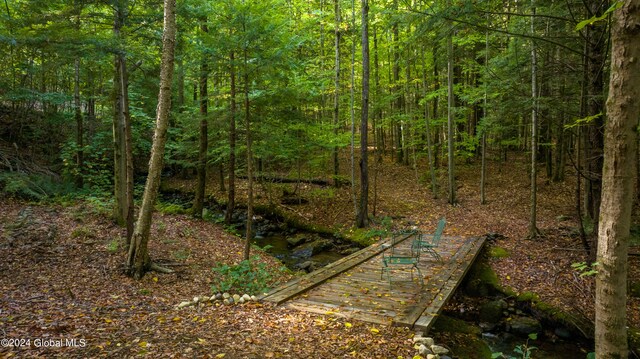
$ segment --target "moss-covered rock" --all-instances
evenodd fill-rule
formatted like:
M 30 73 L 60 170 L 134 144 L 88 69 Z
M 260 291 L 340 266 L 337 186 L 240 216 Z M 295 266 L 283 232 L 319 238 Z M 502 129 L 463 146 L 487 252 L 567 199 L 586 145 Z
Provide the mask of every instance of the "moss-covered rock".
M 492 269 L 489 264 L 483 261 L 476 261 L 470 269 L 466 281 L 464 288 L 466 293 L 471 296 L 478 297 L 484 297 L 493 295 L 500 290 L 501 286 L 498 278 L 496 274 Z
M 438 337 L 437 341 L 447 343 L 447 348 L 450 349 L 448 356 L 456 358 L 475 359 L 488 359 L 492 358 L 492 352 L 489 346 L 478 336 L 474 334 L 456 333 L 449 333 L 441 335 L 444 337 L 440 338 L 440 335 L 435 335 Z
M 463 320 L 455 318 L 445 315 L 440 315 L 434 323 L 432 329 L 434 331 L 439 332 L 458 333 L 478 335 L 481 335 L 482 331 L 480 327 L 472 324 Z

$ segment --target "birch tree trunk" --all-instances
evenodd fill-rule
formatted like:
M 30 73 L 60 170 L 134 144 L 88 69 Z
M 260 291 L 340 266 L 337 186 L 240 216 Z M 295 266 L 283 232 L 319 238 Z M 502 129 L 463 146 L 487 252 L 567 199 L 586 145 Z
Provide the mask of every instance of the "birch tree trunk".
M 621 8 L 615 11 L 612 32 L 611 76 L 607 104 L 607 118 L 605 131 L 603 181 L 597 254 L 598 272 L 596 279 L 596 308 L 595 337 L 597 358 L 628 358 L 628 351 L 626 322 L 627 276 L 627 262 L 634 187 L 637 170 L 636 154 L 638 141 L 637 128 L 640 115 L 640 56 L 640 0 L 627 0 Z
M 176 0 L 164 0 L 164 29 L 163 33 L 160 80 L 160 86 L 157 109 L 156 124 L 151 152 L 151 157 L 149 163 L 149 172 L 146 182 L 142 203 L 129 250 L 127 262 L 128 274 L 137 279 L 142 278 L 147 271 L 152 269 L 164 272 L 170 272 L 170 270 L 159 267 L 151 263 L 147 246 L 149 240 L 153 209 L 158 192 L 163 162 L 164 151 L 167 138 L 167 131 L 171 106 L 171 91 L 174 69 L 174 55 L 176 32 L 176 23 L 175 12 Z

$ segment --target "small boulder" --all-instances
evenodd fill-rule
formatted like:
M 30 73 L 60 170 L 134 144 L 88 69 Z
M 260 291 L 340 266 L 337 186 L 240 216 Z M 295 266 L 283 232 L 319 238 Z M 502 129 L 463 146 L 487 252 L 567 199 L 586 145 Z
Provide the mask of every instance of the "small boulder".
M 258 301 L 258 298 L 254 295 L 253 295 L 249 298 L 251 298 L 251 300 L 255 302 L 256 301 Z
M 222 297 L 224 298 L 222 299 L 228 299 L 232 296 L 228 293 L 227 292 L 223 293 Z
M 245 302 L 251 301 L 251 297 L 247 294 L 245 294 L 242 296 L 242 300 L 243 298 Z
M 241 298 L 238 294 L 234 294 L 232 298 L 233 298 L 234 302 L 236 302 L 237 303 L 240 299 Z
M 432 345 L 430 348 L 433 353 L 437 355 L 441 355 L 448 354 L 449 352 L 449 350 L 439 345 Z
M 426 346 L 422 344 L 418 344 L 416 349 L 418 350 L 418 354 L 421 356 L 426 356 L 430 354 L 433 354 L 431 350 Z
M 516 316 L 511 319 L 509 323 L 510 332 L 515 334 L 528 335 L 532 333 L 540 333 L 542 329 L 540 322 L 534 318 L 521 316 Z
M 188 306 L 190 306 L 194 304 L 191 302 L 185 301 L 183 302 L 182 302 L 177 306 L 179 310 L 180 309 Z
M 294 247 L 300 245 L 306 241 L 307 239 L 305 235 L 303 234 L 297 234 L 297 235 L 285 238 L 290 246 Z
M 240 297 L 238 301 L 239 304 L 243 304 L 245 303 L 245 299 L 242 297 Z
M 571 331 L 564 327 L 557 327 L 559 328 L 555 328 L 554 333 L 556 335 L 560 338 L 563 339 L 568 340 L 566 339 L 571 339 L 572 336 Z
M 429 337 L 416 336 L 412 339 L 415 344 L 419 344 L 424 345 L 428 347 L 430 347 L 435 344 L 434 340 L 433 339 Z
M 501 320 L 503 315 L 503 311 L 508 308 L 508 304 L 504 300 L 500 299 L 501 300 L 496 300 L 487 302 L 482 305 L 479 310 L 479 318 L 481 322 L 490 323 L 497 323 Z

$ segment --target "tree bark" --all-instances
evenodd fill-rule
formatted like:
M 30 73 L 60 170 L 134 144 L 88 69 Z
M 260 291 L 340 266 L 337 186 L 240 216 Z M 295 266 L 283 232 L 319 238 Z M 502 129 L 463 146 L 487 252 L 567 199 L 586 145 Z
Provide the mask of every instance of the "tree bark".
M 128 82 L 128 74 L 124 49 L 118 49 L 114 58 L 114 117 L 113 126 L 114 148 L 114 194 L 115 198 L 114 217 L 117 223 L 126 227 L 126 245 L 130 245 L 133 232 L 133 214 L 134 210 L 133 195 L 133 161 L 131 131 L 131 123 L 129 109 Z M 126 20 L 127 0 L 116 1 L 114 27 L 114 34 L 117 40 L 124 46 L 124 37 L 121 31 Z
M 431 123 L 429 113 L 429 104 L 425 99 L 424 103 L 425 131 L 427 150 L 427 157 L 431 183 L 431 191 L 434 199 L 438 199 L 438 189 L 433 156 L 433 152 L 431 128 Z M 423 72 L 422 85 L 422 95 L 426 100 L 427 92 L 427 73 L 426 58 L 424 54 L 424 47 L 421 52 Z
M 340 49 L 341 31 L 340 27 L 341 21 L 339 0 L 334 0 L 335 16 L 335 64 L 334 87 L 333 121 L 333 130 L 336 137 L 338 136 L 339 118 L 339 109 L 340 63 Z M 339 176 L 339 164 L 338 147 L 334 145 L 333 152 L 333 166 L 334 184 L 337 188 L 340 184 Z
M 235 53 L 232 51 L 230 55 L 230 109 L 229 144 L 230 148 L 229 155 L 229 168 L 228 172 L 229 176 L 228 185 L 228 194 L 227 209 L 225 215 L 225 224 L 230 225 L 235 207 L 235 185 L 236 149 L 236 85 L 235 62 Z
M 368 0 L 362 0 L 362 67 L 363 71 L 362 82 L 362 103 L 360 136 L 361 134 L 360 145 L 361 149 L 360 170 L 360 194 L 359 209 L 357 219 L 357 227 L 363 228 L 368 226 L 368 193 L 369 189 L 368 178 L 368 120 L 369 94 L 369 79 L 370 75 L 369 62 L 368 14 L 369 10 Z
M 603 152 L 604 104 L 604 72 L 606 60 L 606 44 L 608 37 L 606 22 L 599 22 L 586 27 L 586 49 L 587 93 L 586 102 L 587 116 L 594 116 L 601 114 L 587 127 L 585 153 L 586 167 L 588 178 L 586 185 L 587 195 L 585 203 L 588 214 L 594 222 L 594 227 L 598 228 L 599 213 L 602 188 Z M 601 16 L 608 7 L 608 1 L 595 0 L 587 2 L 589 16 Z
M 453 84 L 454 72 L 453 65 L 454 59 L 452 38 L 453 36 L 453 26 L 452 22 L 449 22 L 450 28 L 450 33 L 447 39 L 447 58 L 448 62 L 447 71 L 448 92 L 447 121 L 448 167 L 448 203 L 454 205 L 457 201 L 456 194 L 455 171 L 455 160 L 454 162 L 455 143 L 454 130 L 455 122 L 454 105 L 455 107 Z
M 537 158 L 538 118 L 537 114 L 538 108 L 537 91 L 537 58 L 535 41 L 531 41 L 531 84 L 532 96 L 531 123 L 531 159 L 530 180 L 531 184 L 530 193 L 530 210 L 529 233 L 529 238 L 533 239 L 538 236 L 537 221 Z M 531 0 L 532 5 L 531 30 L 532 36 L 535 32 L 534 22 L 536 10 L 534 6 L 534 0 Z
M 244 85 L 244 110 L 246 137 L 246 142 L 247 177 L 248 177 L 247 204 L 246 239 L 244 251 L 244 259 L 248 261 L 250 254 L 251 240 L 253 237 L 252 225 L 253 221 L 253 161 L 252 148 L 251 127 L 250 110 L 249 91 L 248 60 L 247 49 L 245 48 L 243 53 L 244 57 L 244 71 L 243 75 Z
M 126 162 L 125 135 L 126 119 L 128 110 L 125 101 L 128 95 L 122 91 L 127 88 L 127 84 L 123 83 L 127 75 L 122 73 L 126 68 L 124 49 L 118 49 L 114 58 L 114 77 L 113 82 L 114 104 L 113 135 L 114 157 L 114 191 L 115 203 L 113 215 L 116 222 L 120 225 L 125 225 L 127 216 L 126 175 Z M 120 0 L 116 2 L 114 21 L 114 35 L 116 39 L 123 46 L 124 41 L 121 30 L 124 25 L 126 4 L 126 0 Z
M 171 91 L 174 69 L 174 56 L 176 32 L 175 0 L 164 0 L 164 29 L 163 33 L 160 78 L 160 86 L 157 109 L 156 124 L 151 152 L 151 157 L 149 163 L 149 172 L 146 183 L 141 207 L 128 255 L 127 263 L 129 275 L 137 279 L 142 278 L 146 272 L 153 267 L 148 252 L 147 244 L 149 240 L 153 209 L 159 189 L 165 145 L 167 138 L 167 131 L 171 106 Z
M 84 135 L 84 131 L 83 118 L 81 109 L 80 88 L 80 58 L 76 56 L 74 63 L 74 115 L 76 122 L 76 143 L 77 147 L 76 158 L 77 173 L 76 174 L 75 183 L 78 188 L 82 188 L 84 184 L 84 179 L 83 175 L 84 169 L 84 153 L 83 149 L 84 145 L 83 141 Z
M 597 259 L 599 264 L 596 279 L 596 322 L 595 334 L 597 358 L 628 358 L 628 350 L 626 320 L 627 278 L 627 262 L 634 187 L 637 170 L 636 154 L 638 143 L 637 128 L 640 115 L 640 57 L 640 0 L 627 0 L 622 7 L 614 12 L 614 20 L 612 31 L 611 75 L 607 105 L 607 119 L 605 132 L 602 201 L 600 213 Z
M 203 58 L 201 59 L 199 84 L 200 88 L 200 130 L 199 151 L 197 167 L 197 181 L 192 215 L 197 218 L 202 218 L 203 207 L 206 188 L 207 160 L 208 146 L 208 78 L 209 74 L 208 59 L 203 53 Z M 208 31 L 205 18 L 200 28 L 205 35 Z

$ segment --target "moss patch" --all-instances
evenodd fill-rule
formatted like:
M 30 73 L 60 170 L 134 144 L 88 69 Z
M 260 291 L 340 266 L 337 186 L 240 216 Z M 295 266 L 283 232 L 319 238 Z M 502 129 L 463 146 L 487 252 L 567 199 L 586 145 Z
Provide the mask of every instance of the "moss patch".
M 640 282 L 632 282 L 629 287 L 629 295 L 633 297 L 640 297 Z
M 436 342 L 441 343 L 447 343 L 447 348 L 450 348 L 450 357 L 470 359 L 487 359 L 492 358 L 492 352 L 489 346 L 476 335 L 472 334 L 459 333 L 437 332 L 434 331 L 433 336 Z
M 489 264 L 483 261 L 476 261 L 471 268 L 467 276 L 465 291 L 472 296 L 489 296 L 502 291 L 498 277 Z
M 489 256 L 492 258 L 505 258 L 510 256 L 510 253 L 504 248 L 496 246 L 492 246 L 489 250 Z
M 460 333 L 466 334 L 481 335 L 482 331 L 480 327 L 471 324 L 465 321 L 459 319 L 444 315 L 439 315 L 437 319 L 433 325 L 432 330 L 439 332 Z

